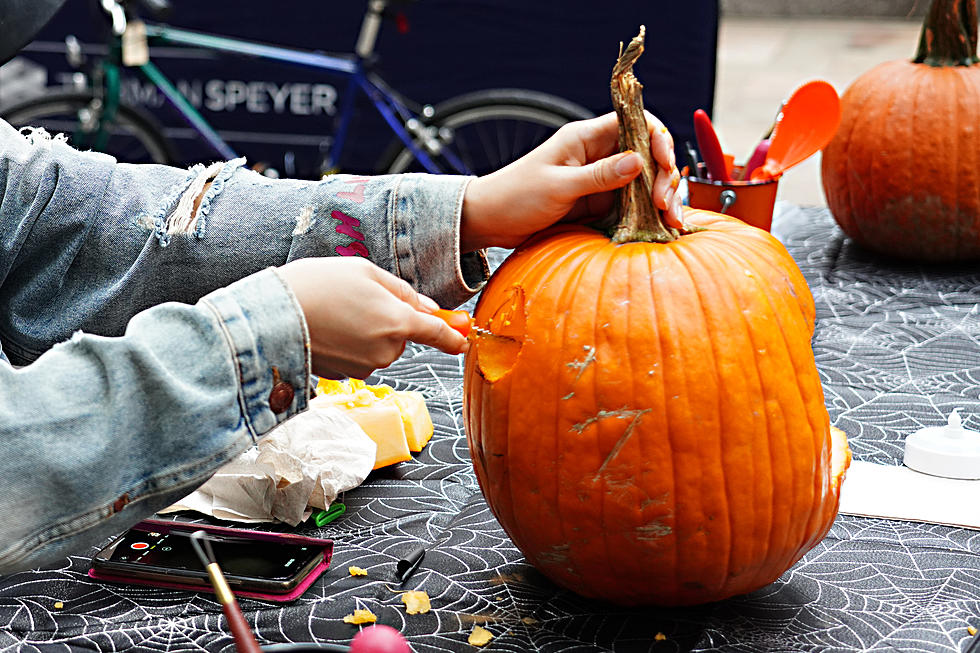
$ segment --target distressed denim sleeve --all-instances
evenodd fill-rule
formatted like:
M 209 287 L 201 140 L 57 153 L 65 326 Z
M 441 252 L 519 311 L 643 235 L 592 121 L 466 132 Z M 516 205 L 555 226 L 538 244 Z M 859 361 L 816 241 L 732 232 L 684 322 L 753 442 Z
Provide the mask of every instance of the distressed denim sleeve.
M 0 574 L 42 565 L 98 542 L 183 497 L 270 428 L 307 407 L 310 375 L 306 326 L 295 299 L 275 270 L 265 270 L 210 294 L 195 305 L 165 303 L 136 315 L 121 338 L 78 334 L 45 353 L 35 363 L 16 369 L 0 360 L 0 540 Z
M 359 177 L 339 174 L 320 181 L 272 180 L 245 168 L 241 160 L 196 166 L 187 171 L 167 166 L 119 164 L 105 155 L 78 151 L 40 134 L 24 137 L 0 120 L 0 341 L 12 361 L 22 364 L 33 360 L 50 347 L 78 330 L 105 335 L 120 335 L 132 315 L 165 301 L 193 303 L 204 294 L 264 268 L 307 256 L 363 256 L 406 280 L 444 306 L 456 306 L 478 289 L 488 274 L 482 254 L 460 255 L 458 247 L 462 196 L 470 177 L 425 175 Z

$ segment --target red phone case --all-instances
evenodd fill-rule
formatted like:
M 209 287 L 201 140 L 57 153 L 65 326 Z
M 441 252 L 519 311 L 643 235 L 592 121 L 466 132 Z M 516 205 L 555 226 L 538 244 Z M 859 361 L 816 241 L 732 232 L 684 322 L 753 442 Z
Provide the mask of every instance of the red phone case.
M 238 536 L 247 535 L 259 540 L 270 541 L 286 541 L 299 544 L 322 547 L 323 559 L 298 586 L 284 593 L 272 593 L 234 590 L 235 597 L 244 597 L 276 602 L 289 602 L 299 598 L 329 566 L 332 555 L 333 540 L 314 538 L 292 534 L 270 533 L 259 531 L 215 526 L 192 524 L 195 530 L 203 530 L 207 532 Z M 171 583 L 139 578 L 134 578 L 108 573 L 90 568 L 87 576 L 100 581 L 142 585 L 171 589 L 178 589 L 201 592 L 215 593 L 210 586 L 205 587 L 177 582 Z M 174 526 L 183 527 L 178 530 L 186 530 L 187 522 L 181 522 L 150 519 L 136 525 L 150 527 L 160 532 L 165 533 L 175 530 Z

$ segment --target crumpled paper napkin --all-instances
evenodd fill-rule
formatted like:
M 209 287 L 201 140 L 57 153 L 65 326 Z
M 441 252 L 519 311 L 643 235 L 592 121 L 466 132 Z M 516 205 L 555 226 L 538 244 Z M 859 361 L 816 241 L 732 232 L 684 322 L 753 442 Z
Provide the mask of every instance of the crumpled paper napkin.
M 334 501 L 339 493 L 359 486 L 372 470 L 376 457 L 376 445 L 361 427 L 339 409 L 318 398 L 310 400 L 308 410 L 281 424 L 234 460 L 218 470 L 215 475 L 191 494 L 160 512 L 165 513 L 190 509 L 220 519 L 249 523 L 279 521 L 295 526 L 309 517 L 313 509 L 325 509 Z

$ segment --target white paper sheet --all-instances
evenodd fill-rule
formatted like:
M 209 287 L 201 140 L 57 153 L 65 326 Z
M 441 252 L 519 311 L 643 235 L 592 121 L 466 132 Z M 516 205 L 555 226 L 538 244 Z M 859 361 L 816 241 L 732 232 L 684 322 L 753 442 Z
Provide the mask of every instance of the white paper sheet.
M 888 466 L 859 461 L 852 461 L 841 488 L 840 513 L 855 515 L 950 525 L 975 529 L 980 529 L 980 480 L 963 480 L 942 478 L 921 473 L 904 466 Z

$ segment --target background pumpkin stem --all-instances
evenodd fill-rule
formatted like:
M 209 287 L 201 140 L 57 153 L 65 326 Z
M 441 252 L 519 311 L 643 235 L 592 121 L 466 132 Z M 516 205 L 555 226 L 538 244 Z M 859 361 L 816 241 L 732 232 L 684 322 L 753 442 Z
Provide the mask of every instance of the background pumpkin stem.
M 643 106 L 642 87 L 633 73 L 633 65 L 644 50 L 645 27 L 641 26 L 638 36 L 634 37 L 624 51 L 621 42 L 619 56 L 612 73 L 611 88 L 612 102 L 619 121 L 619 147 L 621 151 L 633 150 L 643 158 L 643 172 L 619 192 L 620 221 L 612 238 L 613 242 L 669 242 L 678 238 L 678 233 L 664 224 L 660 212 L 653 203 L 652 194 L 655 170 L 650 149 L 650 137 Z
M 932 66 L 968 66 L 977 63 L 978 17 L 976 0 L 934 0 L 924 21 L 917 53 L 912 62 L 926 64 Z

